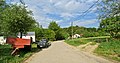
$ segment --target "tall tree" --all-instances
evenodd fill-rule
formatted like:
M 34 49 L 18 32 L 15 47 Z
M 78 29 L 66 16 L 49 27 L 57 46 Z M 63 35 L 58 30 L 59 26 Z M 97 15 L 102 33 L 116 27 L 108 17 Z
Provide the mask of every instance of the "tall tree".
M 43 31 L 44 35 L 44 39 L 45 38 L 49 40 L 55 40 L 55 35 L 56 35 L 54 31 L 49 29 L 44 29 L 44 33 Z
M 102 0 L 100 4 L 98 6 L 98 10 L 100 14 L 99 15 L 100 20 L 101 19 L 105 19 L 106 18 L 115 16 L 120 14 L 120 0 Z
M 1 12 L 4 10 L 5 6 L 5 1 L 4 0 L 0 0 L 0 25 L 2 20 L 1 19 Z M 0 30 L 1 32 L 1 24 L 0 26 Z M 0 34 L 1 34 L 2 33 L 0 33 Z
M 35 21 L 33 17 L 32 16 L 32 12 L 27 9 L 26 8 L 24 5 L 20 5 L 17 4 L 13 5 L 9 5 L 9 7 L 7 8 L 1 13 L 2 17 L 2 23 L 3 31 L 4 33 L 9 35 L 10 34 L 16 35 L 19 31 L 21 34 L 20 38 L 21 37 L 22 39 L 22 34 L 27 32 L 27 30 L 28 32 L 30 28 L 34 25 L 35 25 L 36 22 Z
M 67 39 L 69 36 L 69 35 L 65 30 L 61 29 L 59 29 L 58 31 L 57 29 L 56 35 L 56 39 L 59 40 Z
M 60 29 L 60 27 L 56 22 L 52 21 L 49 25 L 48 27 L 49 29 L 54 31 L 55 32 Z
M 101 29 L 103 29 L 109 33 L 110 33 L 111 37 L 118 38 L 120 38 L 120 0 L 102 0 L 101 4 L 99 5 L 100 15 L 99 17 L 101 21 L 100 26 Z

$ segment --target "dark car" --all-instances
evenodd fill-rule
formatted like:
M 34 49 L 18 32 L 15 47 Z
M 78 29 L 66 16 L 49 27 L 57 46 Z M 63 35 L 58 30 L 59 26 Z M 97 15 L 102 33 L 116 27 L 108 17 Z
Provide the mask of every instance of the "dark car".
M 46 48 L 50 46 L 51 45 L 50 41 L 49 43 L 47 39 L 43 39 L 41 40 L 37 43 L 37 47 L 40 48 Z

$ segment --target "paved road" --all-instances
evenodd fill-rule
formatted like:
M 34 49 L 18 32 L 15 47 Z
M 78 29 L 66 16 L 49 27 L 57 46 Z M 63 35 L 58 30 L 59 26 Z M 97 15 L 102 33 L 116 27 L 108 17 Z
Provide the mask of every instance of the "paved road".
M 54 42 L 51 44 L 53 45 L 46 49 L 42 49 L 44 50 L 37 53 L 32 56 L 27 60 L 26 59 L 25 63 L 113 63 L 107 60 L 93 55 L 88 53 L 83 52 L 73 47 L 68 45 L 62 41 L 56 41 L 58 42 Z

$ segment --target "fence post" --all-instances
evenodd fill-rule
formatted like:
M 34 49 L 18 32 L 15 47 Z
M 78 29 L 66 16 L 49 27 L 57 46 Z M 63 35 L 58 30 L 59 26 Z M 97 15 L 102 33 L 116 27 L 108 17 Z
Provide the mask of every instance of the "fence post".
M 108 38 L 106 38 L 106 42 L 108 42 Z

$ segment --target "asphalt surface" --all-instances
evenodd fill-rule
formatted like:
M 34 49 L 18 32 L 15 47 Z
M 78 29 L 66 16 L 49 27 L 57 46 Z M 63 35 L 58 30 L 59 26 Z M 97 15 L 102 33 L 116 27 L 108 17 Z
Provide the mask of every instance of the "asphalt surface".
M 90 54 L 89 53 L 78 50 L 78 49 L 71 46 L 70 46 L 62 41 L 56 41 L 58 42 L 53 42 L 51 46 L 48 48 L 44 49 L 41 51 L 37 53 L 36 53 L 29 58 L 29 59 L 24 62 L 25 63 L 114 63 L 103 58 Z

